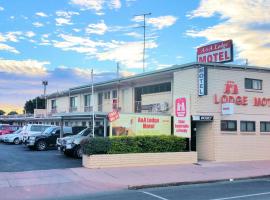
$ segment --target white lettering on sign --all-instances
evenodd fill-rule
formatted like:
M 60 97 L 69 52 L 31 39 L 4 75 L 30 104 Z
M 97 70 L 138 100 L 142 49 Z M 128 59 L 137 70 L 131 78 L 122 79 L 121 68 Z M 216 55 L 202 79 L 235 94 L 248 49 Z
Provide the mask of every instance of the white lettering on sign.
M 207 68 L 205 67 L 200 67 L 198 73 L 198 95 L 201 96 L 207 95 Z
M 233 45 L 232 40 L 228 40 L 226 41 L 220 42 L 213 44 L 201 47 L 197 49 L 197 62 L 208 63 L 216 62 L 217 63 L 229 62 L 233 61 Z

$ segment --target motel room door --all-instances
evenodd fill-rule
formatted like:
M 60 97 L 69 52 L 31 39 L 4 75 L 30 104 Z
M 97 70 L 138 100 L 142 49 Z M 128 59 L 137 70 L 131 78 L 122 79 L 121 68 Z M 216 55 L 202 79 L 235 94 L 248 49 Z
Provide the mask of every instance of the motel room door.
M 191 123 L 191 151 L 196 151 L 196 123 L 197 122 L 193 121 Z

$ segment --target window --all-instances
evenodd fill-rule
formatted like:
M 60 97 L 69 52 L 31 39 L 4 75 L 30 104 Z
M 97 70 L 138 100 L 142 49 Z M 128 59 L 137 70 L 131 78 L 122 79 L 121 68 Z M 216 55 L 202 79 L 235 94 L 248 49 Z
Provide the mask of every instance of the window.
M 241 121 L 240 124 L 240 128 L 241 132 L 255 132 L 255 123 L 256 125 L 255 121 Z
M 56 109 L 56 100 L 54 99 L 55 100 L 51 100 L 51 109 Z
M 91 96 L 89 93 L 88 95 L 84 95 L 84 106 L 86 107 L 90 107 L 91 100 Z
M 110 91 L 106 92 L 104 94 L 104 99 L 110 99 Z
M 116 99 L 117 97 L 117 90 L 113 90 L 112 93 L 112 98 Z
M 171 91 L 171 83 L 169 82 L 165 83 L 163 83 L 159 84 L 146 86 L 142 87 L 142 94 L 148 94 L 157 93 Z
M 72 108 L 76 108 L 77 106 L 77 97 L 70 97 L 70 107 Z
M 261 122 L 260 123 L 260 132 L 270 132 L 270 121 L 263 121 Z
M 245 78 L 245 89 L 261 90 L 262 90 L 262 80 L 255 79 Z
M 237 131 L 237 121 L 235 120 L 221 120 L 221 131 Z

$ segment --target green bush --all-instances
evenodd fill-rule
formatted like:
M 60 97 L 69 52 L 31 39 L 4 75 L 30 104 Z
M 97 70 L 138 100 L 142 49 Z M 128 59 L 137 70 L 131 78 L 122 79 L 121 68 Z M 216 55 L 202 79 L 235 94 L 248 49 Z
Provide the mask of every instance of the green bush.
M 175 136 L 136 136 L 132 137 L 128 136 L 120 136 L 122 137 L 100 138 L 92 138 L 84 140 L 81 143 L 83 150 L 84 154 L 88 155 L 99 154 L 113 154 L 136 153 L 144 153 L 165 152 L 180 152 L 185 150 L 186 146 L 186 141 L 184 138 L 180 138 Z

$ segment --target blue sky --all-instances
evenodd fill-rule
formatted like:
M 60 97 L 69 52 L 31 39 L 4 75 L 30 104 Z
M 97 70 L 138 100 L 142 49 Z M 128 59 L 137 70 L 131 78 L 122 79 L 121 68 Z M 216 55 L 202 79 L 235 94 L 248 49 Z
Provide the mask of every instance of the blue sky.
M 195 0 L 191 1 L 181 0 L 56 0 L 37 1 L 33 0 L 0 0 L 0 109 L 13 110 L 20 110 L 26 101 L 42 93 L 41 80 L 45 79 L 49 81 L 49 92 L 66 89 L 70 87 L 84 84 L 90 82 L 90 69 L 93 68 L 96 75 L 96 81 L 107 80 L 115 77 L 116 63 L 119 62 L 122 76 L 126 76 L 142 72 L 142 53 L 143 29 L 139 28 L 143 23 L 142 18 L 134 15 L 151 12 L 151 16 L 147 16 L 146 45 L 146 72 L 178 64 L 196 61 L 196 47 L 219 40 L 233 39 L 235 47 L 235 64 L 243 64 L 247 58 L 251 65 L 270 66 L 269 57 L 264 55 L 270 55 L 270 0 Z

